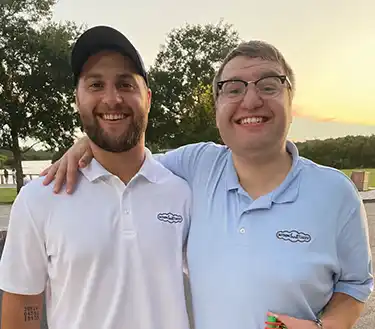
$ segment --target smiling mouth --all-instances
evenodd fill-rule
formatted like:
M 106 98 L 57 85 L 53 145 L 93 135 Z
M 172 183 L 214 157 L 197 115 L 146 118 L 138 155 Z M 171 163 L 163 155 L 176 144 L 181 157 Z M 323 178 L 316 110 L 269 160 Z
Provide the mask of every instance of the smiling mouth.
M 270 118 L 262 116 L 257 116 L 259 117 L 252 116 L 254 117 L 249 117 L 243 118 L 236 120 L 236 123 L 242 125 L 253 125 L 265 123 L 269 121 L 270 119 Z
M 117 121 L 122 120 L 128 117 L 129 115 L 122 113 L 110 114 L 104 113 L 99 114 L 98 115 L 102 120 L 107 121 Z

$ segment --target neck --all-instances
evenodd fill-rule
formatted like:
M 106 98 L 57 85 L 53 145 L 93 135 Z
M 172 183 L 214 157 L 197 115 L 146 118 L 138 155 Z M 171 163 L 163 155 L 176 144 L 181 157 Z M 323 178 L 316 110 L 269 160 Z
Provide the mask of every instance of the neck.
M 102 149 L 90 141 L 92 151 L 95 159 L 108 171 L 114 175 L 118 177 L 126 184 L 135 176 L 142 166 L 145 158 L 145 147 L 143 142 L 141 142 L 130 150 L 125 152 L 117 153 L 109 152 Z
M 233 154 L 233 162 L 241 185 L 250 196 L 252 199 L 256 199 L 271 192 L 281 184 L 288 174 L 292 165 L 292 156 L 286 151 L 286 146 L 284 143 L 283 147 L 276 150 L 271 150 L 268 152 L 261 151 L 261 152 L 243 155 Z

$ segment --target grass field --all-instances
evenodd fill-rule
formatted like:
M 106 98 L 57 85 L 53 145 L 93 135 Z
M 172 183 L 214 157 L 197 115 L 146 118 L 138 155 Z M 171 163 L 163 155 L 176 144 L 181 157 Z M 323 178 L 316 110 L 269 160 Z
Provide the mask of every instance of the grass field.
M 11 203 L 13 202 L 16 195 L 16 189 L 14 188 L 0 188 L 0 203 Z
M 13 202 L 16 195 L 16 190 L 13 188 L 0 188 L 0 203 L 11 203 Z M 369 187 L 375 188 L 375 168 L 371 168 L 373 169 L 354 169 L 357 170 L 363 170 L 368 171 L 370 172 L 370 176 Z M 344 173 L 350 177 L 351 173 L 352 173 L 353 169 L 348 169 L 346 170 L 342 170 Z

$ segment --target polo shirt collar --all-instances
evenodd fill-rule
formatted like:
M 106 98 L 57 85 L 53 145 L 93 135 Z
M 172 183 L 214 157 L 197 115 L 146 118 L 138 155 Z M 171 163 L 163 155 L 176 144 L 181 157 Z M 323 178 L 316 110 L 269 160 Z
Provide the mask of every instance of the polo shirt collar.
M 98 179 L 111 176 L 113 175 L 105 169 L 94 157 L 91 162 L 85 167 L 84 168 L 80 168 L 81 173 L 85 176 L 88 181 L 93 182 Z
M 140 169 L 134 178 L 137 176 L 141 176 L 145 178 L 152 183 L 157 183 L 165 174 L 165 169 L 154 159 L 150 150 L 145 147 L 145 159 Z M 85 177 L 91 182 L 104 178 L 109 177 L 114 175 L 108 171 L 94 158 L 85 168 L 80 168 L 80 170 Z
M 282 183 L 272 193 L 271 198 L 272 202 L 277 203 L 284 203 L 293 202 L 297 199 L 299 192 L 300 180 L 301 176 L 299 174 L 302 168 L 301 161 L 298 150 L 295 144 L 288 140 L 287 145 L 287 150 L 291 155 L 293 160 L 292 162 L 292 166 L 288 174 Z
M 300 158 L 298 150 L 295 144 L 291 141 L 287 141 L 286 147 L 288 152 L 292 155 L 292 166 L 287 176 L 280 186 L 276 188 L 273 192 L 265 196 L 263 201 L 269 204 L 270 207 L 272 203 L 284 203 L 291 202 L 295 201 L 298 195 L 299 187 L 299 173 L 302 167 L 300 163 Z M 231 150 L 228 154 L 228 158 L 226 168 L 226 183 L 228 191 L 232 190 L 236 190 L 240 191 L 243 190 L 241 186 L 233 163 L 232 153 Z
M 233 153 L 230 149 L 227 155 L 226 176 L 226 181 L 227 189 L 228 191 L 232 190 L 236 190 L 240 188 L 241 187 L 238 178 L 236 170 L 234 166 L 232 154 Z
M 138 175 L 142 176 L 152 183 L 158 183 L 165 174 L 166 172 L 165 168 L 161 166 L 159 162 L 155 160 L 151 152 L 148 148 L 145 148 L 145 160 L 142 166 L 137 174 Z

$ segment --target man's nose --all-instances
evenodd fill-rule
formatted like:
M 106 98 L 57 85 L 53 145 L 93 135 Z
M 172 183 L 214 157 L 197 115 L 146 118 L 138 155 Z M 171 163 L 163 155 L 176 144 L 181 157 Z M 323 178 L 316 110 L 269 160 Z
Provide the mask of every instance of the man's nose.
M 255 86 L 253 84 L 249 84 L 242 100 L 242 106 L 245 108 L 250 110 L 259 108 L 263 106 L 264 102 L 262 98 L 259 95 L 257 91 Z
M 123 100 L 122 96 L 119 92 L 117 88 L 115 87 L 110 86 L 105 89 L 105 93 L 104 93 L 102 101 L 109 107 L 111 108 L 123 102 Z

